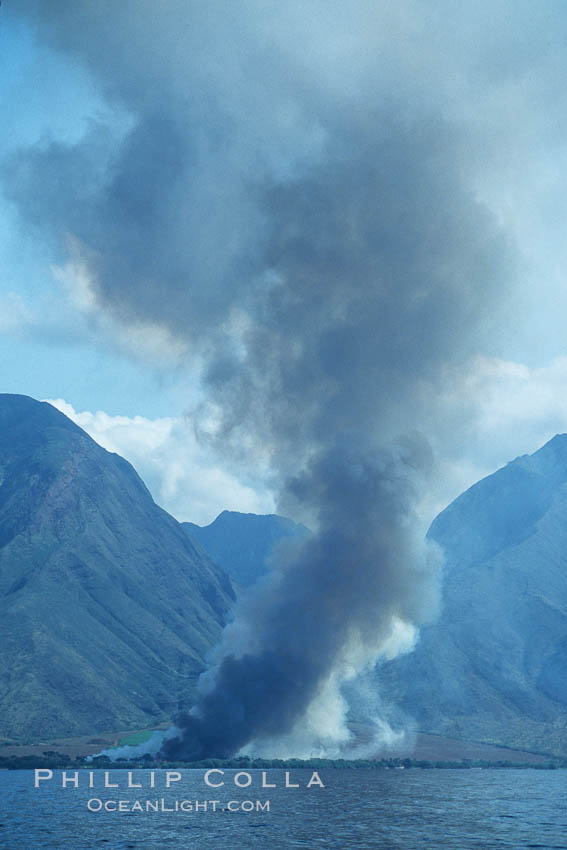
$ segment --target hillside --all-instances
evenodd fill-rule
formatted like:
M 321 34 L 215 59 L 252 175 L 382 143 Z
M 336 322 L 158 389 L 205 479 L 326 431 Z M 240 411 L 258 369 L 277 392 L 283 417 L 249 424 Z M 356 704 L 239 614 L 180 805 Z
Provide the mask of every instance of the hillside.
M 270 558 L 279 540 L 304 537 L 310 533 L 305 526 L 296 524 L 292 520 L 276 515 L 265 515 L 247 514 L 231 511 L 223 511 L 210 525 L 203 527 L 187 522 L 181 524 L 189 535 L 201 545 L 211 558 L 225 570 L 233 580 L 243 587 L 248 587 L 269 570 Z
M 285 518 L 224 511 L 207 527 L 179 523 L 156 505 L 135 470 L 123 459 L 102 449 L 82 430 L 50 405 L 22 396 L 0 396 L 0 737 L 26 741 L 156 725 L 192 702 L 196 680 L 234 600 L 234 589 L 222 566 L 239 586 L 248 586 L 267 571 L 277 542 L 310 533 Z M 415 652 L 377 668 L 375 679 L 382 701 L 414 718 L 421 733 L 567 755 L 567 435 L 559 435 L 532 455 L 518 458 L 466 491 L 435 519 L 428 534 L 446 550 L 442 612 L 437 622 L 423 628 Z
M 439 621 L 422 629 L 421 639 L 414 653 L 385 665 L 377 672 L 377 686 L 385 699 L 399 706 L 416 719 L 419 730 L 567 755 L 567 435 L 558 435 L 531 456 L 522 456 L 467 490 L 435 519 L 428 534 L 446 549 L 442 612 Z
M 99 730 L 137 728 L 162 721 L 189 703 L 208 649 L 218 639 L 225 615 L 235 598 L 229 578 L 193 545 L 180 524 L 154 503 L 147 489 L 129 462 L 102 449 L 83 431 L 53 407 L 24 396 L 0 394 L 0 736 L 25 740 L 46 736 L 90 734 Z

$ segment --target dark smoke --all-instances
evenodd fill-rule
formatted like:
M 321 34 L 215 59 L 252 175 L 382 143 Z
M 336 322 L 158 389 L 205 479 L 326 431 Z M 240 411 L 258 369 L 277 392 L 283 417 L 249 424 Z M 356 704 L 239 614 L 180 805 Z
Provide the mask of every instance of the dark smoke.
M 420 527 L 414 514 L 416 471 L 431 463 L 427 447 L 417 436 L 385 452 L 375 447 L 361 446 L 359 435 L 353 435 L 344 445 L 334 445 L 311 462 L 303 474 L 288 485 L 301 502 L 307 500 L 318 507 L 318 533 L 285 559 L 272 580 L 253 594 L 241 616 L 253 629 L 237 657 L 230 652 L 231 634 L 225 642 L 226 654 L 217 669 L 213 688 L 201 697 L 194 714 L 177 719 L 184 736 L 168 740 L 163 748 L 166 756 L 197 759 L 209 756 L 228 757 L 250 741 L 290 733 L 331 673 L 355 655 L 360 663 L 365 655 L 375 656 L 389 634 L 393 620 L 420 621 L 435 607 L 435 585 L 423 557 L 422 545 L 410 526 Z
M 292 733 L 334 676 L 339 681 L 380 656 L 399 623 L 419 625 L 436 610 L 437 570 L 425 552 L 416 511 L 433 461 L 426 439 L 414 435 L 416 428 L 439 442 L 450 434 L 441 394 L 446 374 L 490 335 L 495 309 L 511 275 L 510 252 L 491 216 L 475 198 L 469 182 L 478 148 L 450 113 L 446 82 L 459 60 L 452 48 L 424 47 L 424 79 L 412 65 L 403 24 L 384 4 L 355 2 L 345 27 L 344 10 L 315 2 L 280 6 L 252 2 L 172 3 L 156 18 L 156 4 L 93 3 L 59 0 L 48 11 L 23 0 L 20 9 L 41 24 L 43 38 L 84 62 L 112 100 L 128 111 L 134 125 L 116 148 L 95 128 L 75 147 L 55 142 L 20 152 L 4 175 L 6 191 L 42 233 L 72 247 L 75 261 L 87 269 L 98 305 L 128 323 L 143 318 L 188 341 L 202 362 L 206 400 L 197 425 L 233 463 L 267 464 L 283 510 L 313 525 L 315 536 L 283 558 L 271 581 L 244 603 L 226 632 L 219 664 L 205 679 L 197 706 L 181 721 L 183 735 L 165 744 L 166 754 L 190 757 L 232 755 L 248 743 Z

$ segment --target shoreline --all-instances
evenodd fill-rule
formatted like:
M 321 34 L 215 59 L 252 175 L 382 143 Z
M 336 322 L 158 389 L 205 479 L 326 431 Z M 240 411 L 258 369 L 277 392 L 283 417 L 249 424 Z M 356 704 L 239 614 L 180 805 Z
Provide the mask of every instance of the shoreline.
M 521 769 L 550 770 L 567 768 L 567 760 L 554 759 L 538 762 L 514 762 L 504 759 L 494 761 L 478 759 L 446 760 L 430 760 L 406 758 L 387 758 L 370 760 L 358 759 L 353 760 L 316 758 L 308 759 L 267 759 L 242 757 L 229 759 L 207 759 L 193 762 L 185 761 L 156 761 L 147 759 L 111 761 L 108 757 L 104 756 L 87 761 L 83 758 L 73 759 L 58 754 L 51 756 L 28 756 L 0 758 L 0 770 L 32 770 L 37 769 L 94 771 L 103 770 L 126 770 L 163 771 L 172 769 L 201 770 L 216 768 L 231 770 L 264 770 L 339 769 L 401 770 L 412 769 Z

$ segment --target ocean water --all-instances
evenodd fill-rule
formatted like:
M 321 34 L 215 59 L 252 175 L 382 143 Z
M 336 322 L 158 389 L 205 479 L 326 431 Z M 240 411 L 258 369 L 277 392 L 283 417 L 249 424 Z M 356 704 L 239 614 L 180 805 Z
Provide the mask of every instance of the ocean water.
M 213 775 L 213 781 L 225 780 L 225 785 L 214 790 L 204 783 L 205 770 L 182 770 L 182 779 L 165 788 L 166 771 L 154 771 L 155 788 L 151 788 L 149 771 L 133 771 L 131 779 L 144 787 L 129 790 L 126 770 L 109 770 L 108 781 L 119 784 L 118 788 L 104 788 L 104 772 L 94 771 L 94 788 L 88 788 L 89 774 L 79 770 L 79 787 L 61 788 L 61 771 L 54 771 L 53 779 L 34 788 L 34 771 L 0 771 L 1 814 L 0 847 L 4 850 L 111 848 L 229 850 L 236 848 L 341 848 L 378 848 L 402 850 L 448 848 L 452 850 L 502 848 L 567 848 L 567 771 L 509 770 L 320 770 L 323 787 L 306 787 L 311 770 L 290 771 L 290 782 L 298 783 L 300 788 L 285 788 L 285 771 L 267 770 L 267 781 L 276 784 L 277 788 L 261 788 L 262 771 L 248 770 L 253 782 L 247 787 L 238 788 L 234 783 L 235 770 Z M 146 812 L 146 800 L 161 810 Z M 256 811 L 258 800 L 262 807 L 269 801 L 269 810 Z M 124 811 L 113 810 L 121 800 Z M 142 811 L 131 809 L 137 800 Z

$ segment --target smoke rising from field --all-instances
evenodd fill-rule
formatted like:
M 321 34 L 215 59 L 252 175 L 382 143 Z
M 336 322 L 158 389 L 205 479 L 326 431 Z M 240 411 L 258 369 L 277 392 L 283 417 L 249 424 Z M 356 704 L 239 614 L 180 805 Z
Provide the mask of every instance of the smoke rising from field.
M 272 576 L 250 595 L 225 633 L 219 665 L 205 683 L 195 713 L 178 719 L 184 735 L 167 741 L 164 753 L 194 759 L 213 754 L 227 758 L 251 742 L 301 732 L 296 726 L 333 678 L 344 679 L 377 659 L 387 643 L 397 622 L 420 622 L 430 614 L 436 603 L 435 554 L 428 563 L 413 506 L 416 476 L 428 461 L 427 450 L 416 437 L 386 451 L 362 445 L 354 435 L 343 444 L 330 447 L 289 484 L 290 490 L 318 508 L 317 533 L 302 543 L 289 544 Z M 328 751 L 330 736 L 319 727 L 310 746 Z M 336 722 L 336 715 L 324 720 Z M 345 709 L 339 703 L 339 716 Z
M 426 19 L 420 3 L 329 3 L 191 2 L 116 4 L 56 0 L 48 10 L 24 0 L 19 12 L 40 23 L 41 38 L 85 65 L 129 124 L 113 134 L 94 124 L 79 144 L 47 143 L 19 153 L 4 176 L 6 189 L 31 224 L 59 244 L 62 260 L 79 270 L 97 307 L 126 323 L 149 322 L 183 341 L 190 355 L 202 364 L 203 400 L 197 427 L 232 463 L 261 468 L 279 494 L 279 509 L 311 524 L 314 537 L 282 550 L 273 576 L 240 605 L 192 713 L 179 721 L 184 734 L 166 743 L 164 753 L 187 757 L 231 755 L 247 746 L 298 734 L 325 695 L 336 702 L 329 733 L 314 734 L 314 749 L 330 737 L 347 744 L 339 684 L 389 653 L 408 648 L 419 624 L 431 617 L 437 606 L 439 558 L 425 547 L 417 509 L 435 465 L 427 437 L 438 443 L 453 430 L 439 392 L 445 377 L 491 333 L 491 317 L 514 272 L 511 251 L 493 217 L 476 198 L 471 181 L 480 153 L 454 92 L 460 74 L 478 74 L 478 57 L 465 57 L 442 34 L 442 3 Z M 417 30 L 424 41 L 420 60 L 414 50 Z

